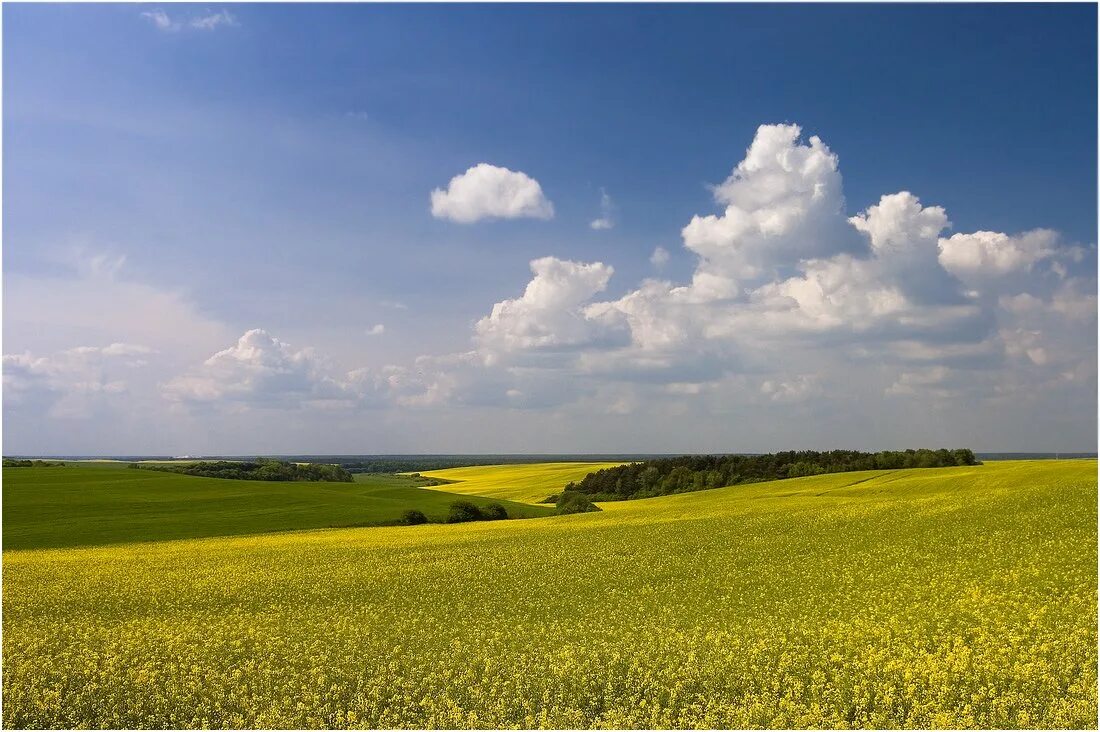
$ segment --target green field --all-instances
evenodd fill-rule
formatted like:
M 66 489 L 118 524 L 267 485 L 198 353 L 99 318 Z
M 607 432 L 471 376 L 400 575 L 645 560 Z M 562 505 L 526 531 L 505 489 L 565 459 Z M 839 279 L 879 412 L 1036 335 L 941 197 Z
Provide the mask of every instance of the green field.
M 977 467 L 834 474 L 603 505 L 604 512 L 525 521 L 343 529 L 79 548 L 5 551 L 3 579 L 3 720 L 5 727 L 710 727 L 1097 727 L 1097 463 L 1088 461 L 997 462 Z M 17 483 L 6 470 L 5 500 Z
M 358 475 L 355 483 L 297 482 L 271 482 L 215 479 L 127 468 L 120 463 L 70 464 L 59 468 L 8 468 L 3 470 L 3 549 L 26 549 L 223 536 L 301 529 L 374 525 L 396 522 L 407 509 L 420 509 L 432 520 L 445 520 L 449 505 L 457 499 L 453 494 L 420 488 L 416 479 L 390 475 Z M 479 505 L 500 502 L 514 518 L 552 514 L 551 508 L 477 498 L 470 499 Z
M 455 482 L 449 485 L 437 486 L 437 490 L 454 492 L 529 503 L 539 503 L 549 496 L 560 492 L 565 485 L 572 481 L 578 481 L 590 472 L 623 464 L 616 462 L 559 462 L 551 463 L 465 467 L 422 472 L 423 476 L 439 478 Z

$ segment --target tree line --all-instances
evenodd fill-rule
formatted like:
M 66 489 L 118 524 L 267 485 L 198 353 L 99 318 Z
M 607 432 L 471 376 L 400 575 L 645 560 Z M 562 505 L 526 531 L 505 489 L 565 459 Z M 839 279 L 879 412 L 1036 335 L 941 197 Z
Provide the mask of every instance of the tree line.
M 2 462 L 2 467 L 6 468 L 23 467 L 62 467 L 64 464 L 60 462 L 50 462 L 37 459 L 33 460 L 27 459 L 20 459 L 4 458 Z
M 210 461 L 182 464 L 145 464 L 131 463 L 129 467 L 195 476 L 243 480 L 278 481 L 347 482 L 353 482 L 354 478 L 349 471 L 337 465 L 313 463 L 296 463 L 264 458 L 258 458 L 251 461 Z
M 980 464 L 970 449 L 920 449 L 869 453 L 841 450 L 827 452 L 807 451 L 791 451 L 760 455 L 702 455 L 665 458 L 632 463 L 593 472 L 578 482 L 572 482 L 565 487 L 565 493 L 584 493 L 593 501 L 626 500 L 702 490 L 732 485 L 839 472 L 880 469 L 929 468 Z

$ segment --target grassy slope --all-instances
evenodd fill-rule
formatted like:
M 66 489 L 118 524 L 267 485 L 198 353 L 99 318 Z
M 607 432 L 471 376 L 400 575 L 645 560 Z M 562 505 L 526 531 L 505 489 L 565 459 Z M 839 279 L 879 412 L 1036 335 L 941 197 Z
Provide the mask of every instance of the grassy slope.
M 552 494 L 560 492 L 567 483 L 579 480 L 589 473 L 604 468 L 622 464 L 617 462 L 558 462 L 548 463 L 466 467 L 425 472 L 421 475 L 455 481 L 453 485 L 437 486 L 437 490 L 470 494 L 530 503 L 538 503 Z
M 417 487 L 415 481 L 397 476 L 360 476 L 356 483 L 270 482 L 215 479 L 131 469 L 115 464 L 72 464 L 53 468 L 7 468 L 3 470 L 3 549 L 39 548 L 234 535 L 287 530 L 376 524 L 395 521 L 408 509 L 417 508 L 433 519 L 443 519 L 456 495 Z M 548 515 L 553 510 L 500 501 L 512 516 Z M 481 506 L 493 502 L 486 499 L 471 498 Z
M 4 552 L 4 726 L 457 727 L 841 727 L 1095 727 L 1097 710 L 1097 466 L 1093 461 L 995 463 L 979 467 L 830 475 L 611 504 L 601 513 L 522 522 L 339 530 L 55 551 Z

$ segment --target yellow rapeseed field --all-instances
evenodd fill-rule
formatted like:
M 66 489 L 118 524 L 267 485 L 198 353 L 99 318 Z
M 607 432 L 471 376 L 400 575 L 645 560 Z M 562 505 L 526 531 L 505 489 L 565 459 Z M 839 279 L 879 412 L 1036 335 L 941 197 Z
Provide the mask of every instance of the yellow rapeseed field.
M 601 513 L 474 524 L 332 530 L 77 549 L 5 551 L 3 579 L 3 722 L 6 727 L 843 727 L 1097 727 L 1097 489 L 1095 461 L 989 463 L 978 467 L 830 475 L 613 504 Z
M 567 483 L 583 479 L 588 473 L 622 464 L 618 462 L 557 462 L 549 463 L 464 467 L 422 472 L 424 476 L 440 478 L 457 482 L 434 487 L 439 490 L 530 503 L 540 503 L 549 496 L 560 492 Z

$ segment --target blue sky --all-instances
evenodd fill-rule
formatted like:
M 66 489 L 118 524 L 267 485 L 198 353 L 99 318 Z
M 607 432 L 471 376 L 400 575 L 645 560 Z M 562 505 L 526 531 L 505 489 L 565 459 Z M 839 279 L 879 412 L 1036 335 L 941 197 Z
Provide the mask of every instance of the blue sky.
M 5 452 L 737 451 L 799 447 L 907 447 L 947 438 L 977 449 L 1087 449 L 1095 444 L 1096 8 L 1089 5 L 536 6 L 170 5 L 8 5 L 4 11 Z M 940 238 L 986 231 L 1008 239 L 962 241 L 944 279 L 975 308 L 962 323 L 939 311 L 874 311 L 885 320 L 939 324 L 935 335 L 876 326 L 835 292 L 826 313 L 795 297 L 814 325 L 787 323 L 790 343 L 767 345 L 738 319 L 775 317 L 764 301 L 824 275 L 808 261 L 876 248 L 870 228 L 855 233 L 842 221 L 903 190 L 947 214 Z M 840 173 L 822 183 L 835 191 L 841 235 L 819 235 L 824 219 L 803 220 L 799 242 L 764 241 L 752 264 L 721 253 L 758 245 L 736 239 L 690 244 L 683 231 L 693 218 L 724 214 L 711 189 L 728 178 L 765 125 L 797 124 L 802 135 L 775 152 L 781 160 L 819 135 Z M 433 216 L 428 196 L 480 162 L 527 176 L 553 206 L 552 219 L 521 215 L 465 223 Z M 909 307 L 935 299 L 917 290 L 914 261 L 837 274 L 868 303 L 902 292 Z M 564 288 L 558 305 L 524 303 L 478 329 L 496 304 L 519 299 L 539 258 L 612 267 L 613 276 L 566 266 L 544 276 Z M 629 300 L 651 277 L 696 290 L 649 297 L 646 321 L 624 306 L 589 313 L 590 305 Z M 1004 263 L 995 285 L 971 271 L 980 254 Z M 702 271 L 737 282 L 719 297 L 698 288 Z M 696 340 L 656 343 L 646 333 L 688 330 L 704 321 Z M 763 172 L 733 203 L 741 212 L 771 184 Z M 592 229 L 604 191 L 609 198 L 611 228 Z M 231 369 L 203 362 L 233 348 Z M 239 341 L 251 329 L 262 329 L 267 341 Z M 120 426 L 109 435 L 94 426 L 107 417 Z M 650 263 L 656 247 L 668 252 L 666 265 Z M 962 367 L 959 342 L 972 349 Z

